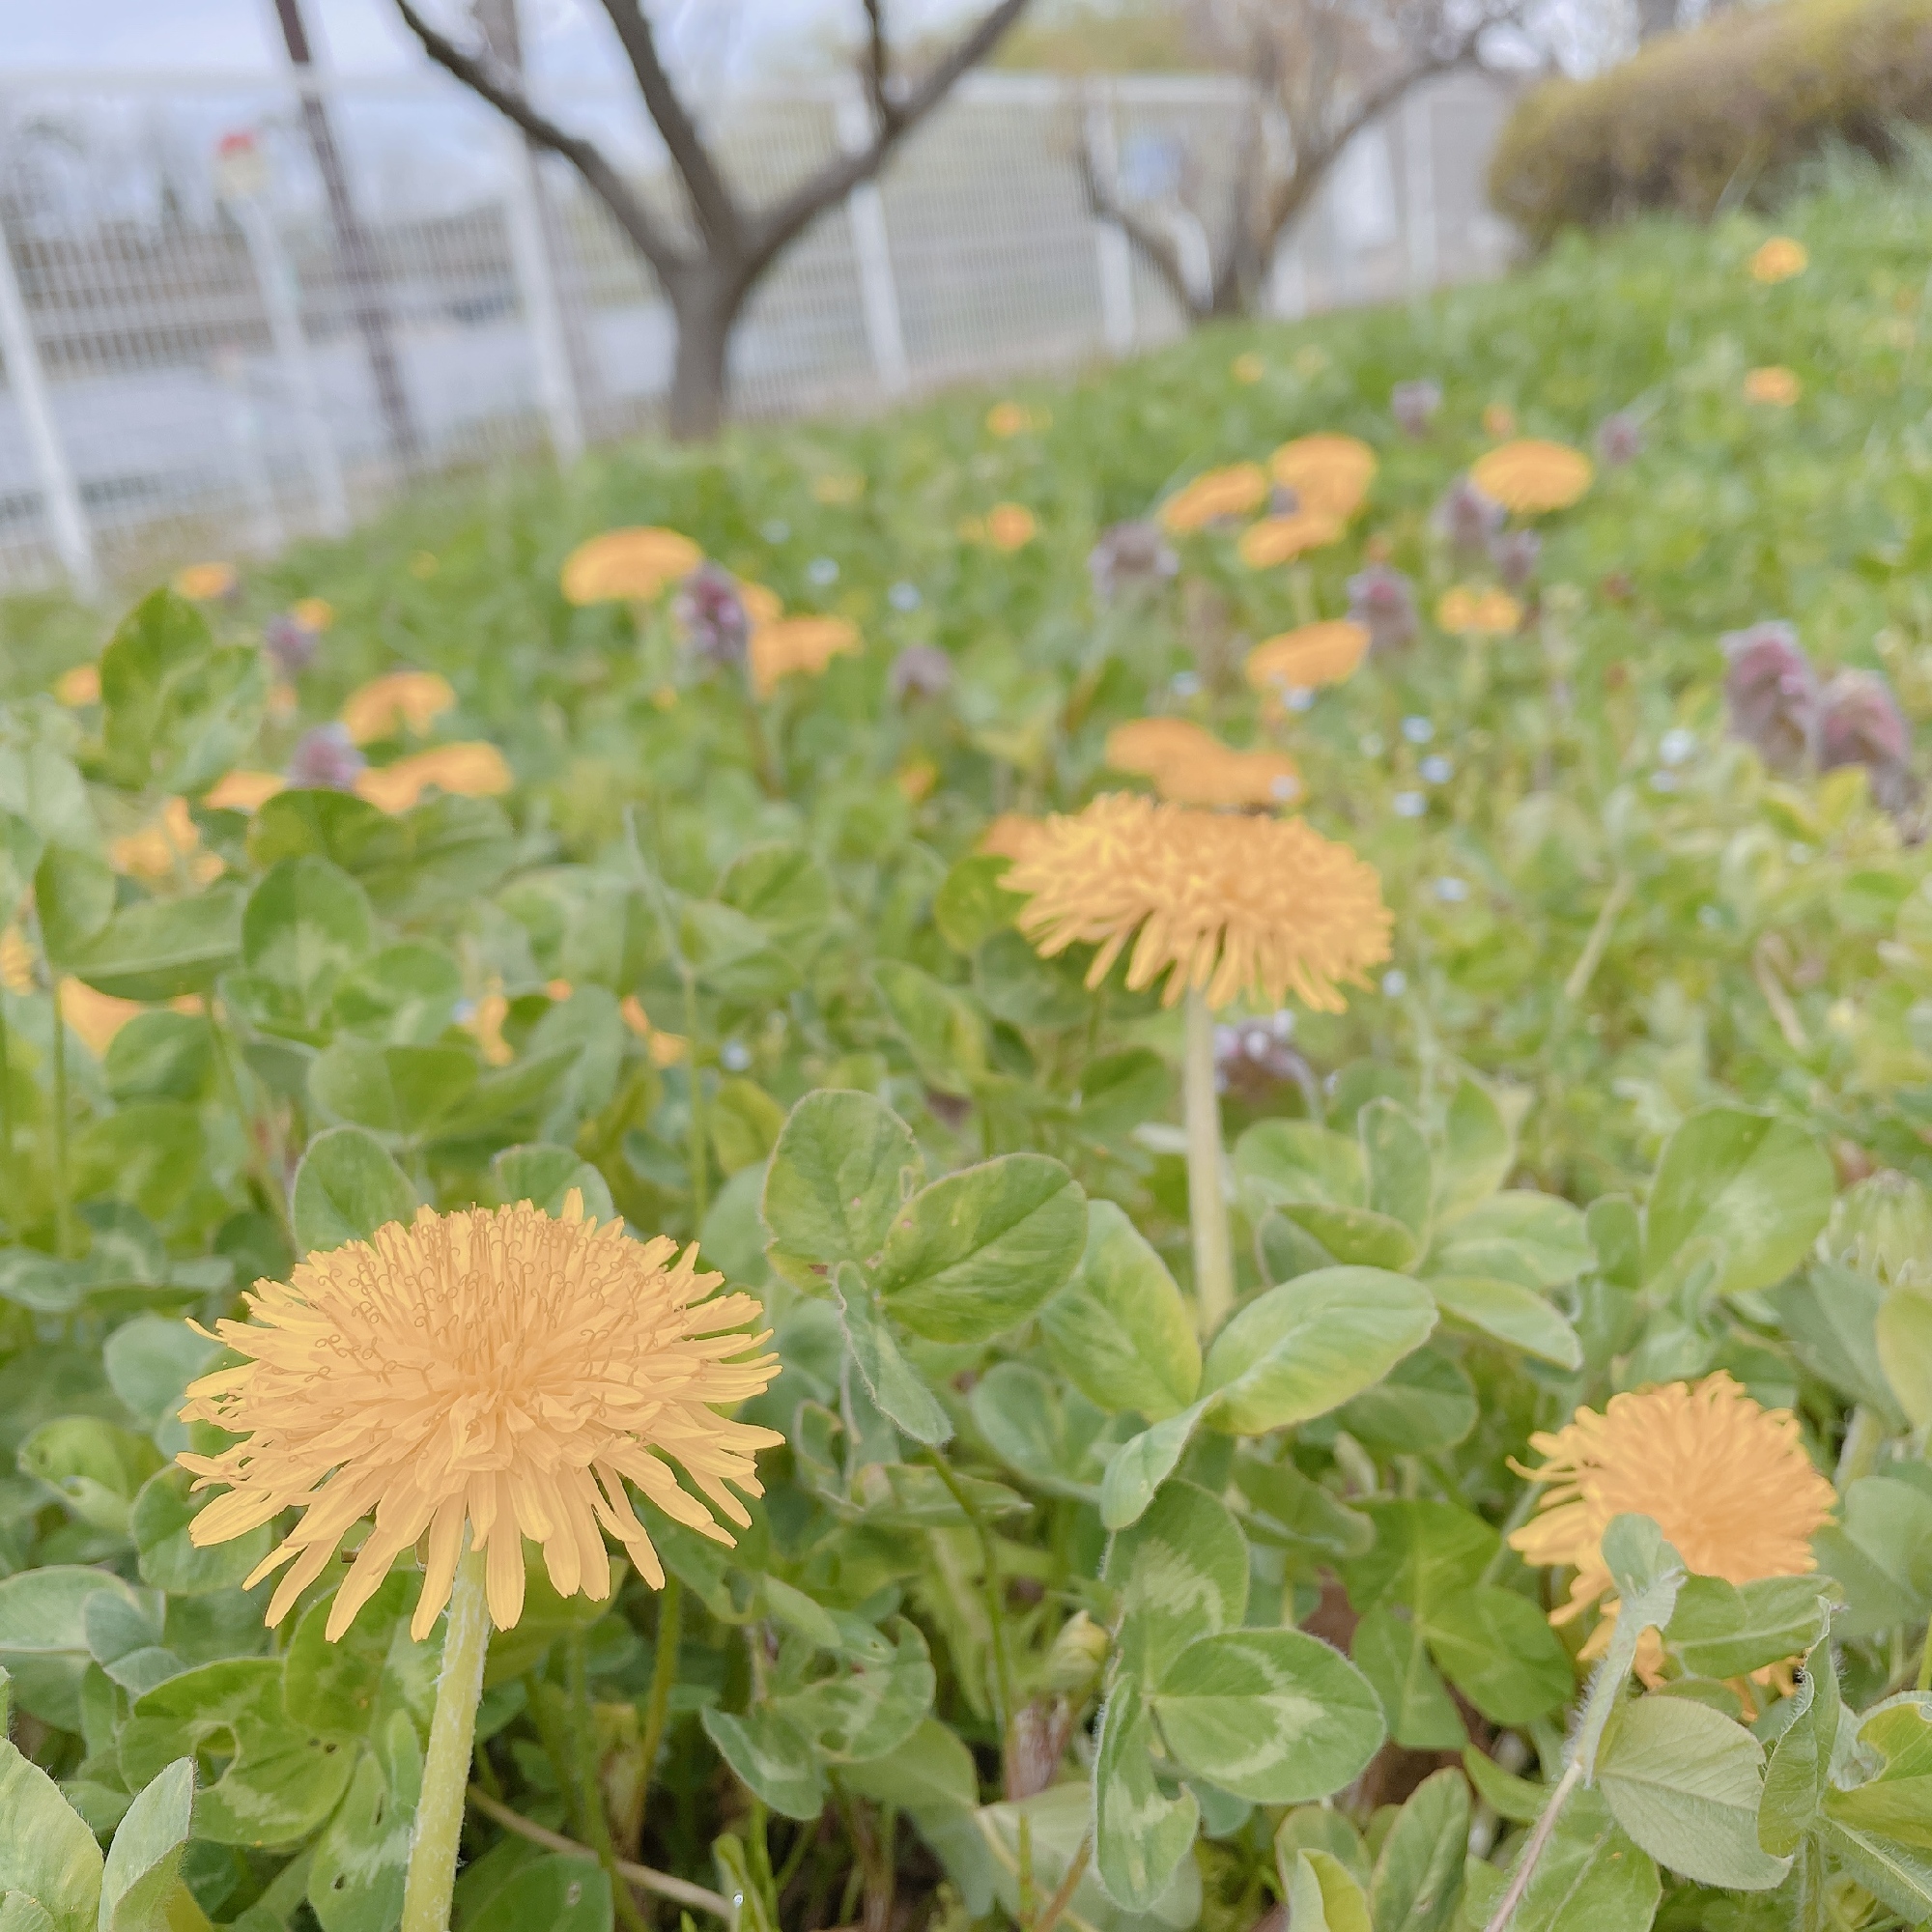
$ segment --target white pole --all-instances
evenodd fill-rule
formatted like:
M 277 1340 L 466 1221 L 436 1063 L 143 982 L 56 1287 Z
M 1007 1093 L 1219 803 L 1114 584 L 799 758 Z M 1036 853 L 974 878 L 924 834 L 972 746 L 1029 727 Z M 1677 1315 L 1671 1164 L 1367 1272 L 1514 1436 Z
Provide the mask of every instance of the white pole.
M 327 429 L 300 314 L 297 280 L 269 211 L 257 194 L 240 194 L 227 203 L 242 229 L 255 273 L 284 384 L 293 402 L 298 430 L 315 496 L 321 528 L 327 535 L 340 537 L 350 529 L 350 516 L 340 459 Z
M 890 247 L 883 199 L 875 178 L 855 187 L 847 198 L 847 213 L 858 275 L 863 319 L 874 369 L 887 394 L 902 394 L 910 387 L 910 370 Z M 840 147 L 849 154 L 864 150 L 872 136 L 867 102 L 855 79 L 838 88 L 835 108 L 836 130 Z
M 263 451 L 259 412 L 249 391 L 246 364 L 239 350 L 223 349 L 215 355 L 215 374 L 228 391 L 225 421 L 241 488 L 252 510 L 251 547 L 262 555 L 272 554 L 281 548 L 284 534 Z
M 102 588 L 100 574 L 77 485 L 61 440 L 36 342 L 6 237 L 0 231 L 0 357 L 21 415 L 53 543 L 76 595 L 86 602 L 99 601 Z
M 1116 356 L 1132 354 L 1137 338 L 1131 254 L 1127 237 L 1117 222 L 1095 218 L 1095 243 L 1103 337 L 1107 350 Z M 1086 124 L 1089 148 L 1094 166 L 1113 193 L 1118 194 L 1118 149 L 1112 98 L 1095 94 L 1088 105 Z
M 1403 106 L 1403 132 L 1405 197 L 1405 228 L 1408 280 L 1411 293 L 1422 294 L 1435 286 L 1439 274 L 1434 180 L 1434 107 L 1425 88 L 1412 89 Z
M 581 458 L 586 445 L 583 418 L 571 365 L 562 313 L 544 235 L 534 157 L 521 132 L 507 131 L 509 177 L 505 207 L 513 268 L 531 338 L 540 401 L 545 412 L 551 443 L 558 465 L 567 469 Z

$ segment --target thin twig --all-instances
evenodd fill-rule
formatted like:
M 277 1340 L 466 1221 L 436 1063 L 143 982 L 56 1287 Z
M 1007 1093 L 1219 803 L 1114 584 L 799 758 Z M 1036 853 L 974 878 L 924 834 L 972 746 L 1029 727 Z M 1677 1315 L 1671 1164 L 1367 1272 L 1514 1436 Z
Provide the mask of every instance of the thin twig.
M 1610 943 L 1615 922 L 1633 895 L 1635 882 L 1630 873 L 1619 873 L 1605 900 L 1582 952 L 1564 983 L 1562 996 L 1573 1005 L 1581 1000 Z
M 1050 1932 L 1064 1913 L 1068 1909 L 1088 1867 L 1093 1853 L 1093 1837 L 1091 1833 L 1085 1834 L 1061 1883 L 1029 1932 Z
M 722 1894 L 656 1869 L 620 1859 L 615 1861 L 616 1871 L 627 1883 L 672 1901 L 711 1913 L 729 1924 L 733 1917 L 733 1907 Z M 469 1801 L 479 1812 L 509 1831 L 550 1850 L 596 1861 L 596 1854 L 587 1846 L 534 1823 L 490 1796 L 481 1786 L 472 1783 L 468 1790 Z
M 1562 1775 L 1520 1857 L 1515 1872 L 1484 1932 L 1505 1932 L 1513 1914 L 1522 1899 L 1548 1840 L 1552 1834 L 1562 1806 L 1582 1776 L 1580 1761 L 1573 1761 Z

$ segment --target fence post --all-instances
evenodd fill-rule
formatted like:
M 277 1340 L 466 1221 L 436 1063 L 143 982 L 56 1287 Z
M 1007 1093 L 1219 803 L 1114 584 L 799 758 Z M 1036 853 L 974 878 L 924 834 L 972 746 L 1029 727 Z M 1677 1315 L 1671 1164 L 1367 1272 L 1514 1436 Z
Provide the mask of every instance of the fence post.
M 1407 273 L 1411 294 L 1422 294 L 1435 287 L 1438 277 L 1437 237 L 1434 181 L 1433 105 L 1425 88 L 1412 89 L 1403 104 L 1403 139 L 1405 192 L 1405 232 Z
M 571 364 L 562 313 L 544 233 L 534 157 L 522 134 L 511 128 L 505 146 L 509 171 L 505 207 L 513 269 L 531 339 L 540 397 L 554 456 L 560 468 L 572 466 L 584 453 L 585 436 L 582 408 Z
M 875 178 L 857 185 L 847 197 L 847 213 L 857 269 L 863 318 L 874 369 L 887 394 L 902 394 L 910 387 L 910 371 L 895 280 L 893 269 L 882 195 Z M 840 148 L 849 154 L 862 151 L 871 139 L 868 108 L 856 80 L 849 79 L 838 87 L 835 101 L 835 127 Z
M 1103 339 L 1110 353 L 1120 356 L 1132 354 L 1137 336 L 1130 246 L 1125 234 L 1119 224 L 1096 216 L 1094 225 Z M 1092 163 L 1118 194 L 1118 153 L 1112 94 L 1102 95 L 1096 91 L 1090 99 L 1086 116 L 1086 132 Z
M 269 212 L 258 195 L 239 192 L 226 203 L 243 234 L 264 305 L 276 355 L 293 403 L 305 462 L 315 493 L 321 527 L 327 535 L 339 537 L 349 530 L 350 519 L 341 463 L 327 426 L 300 314 L 298 283 Z
M 36 342 L 6 235 L 0 229 L 0 357 L 4 357 L 6 376 L 21 413 L 52 541 L 75 593 L 85 602 L 97 602 L 102 590 L 100 575 L 79 491 L 61 440 Z

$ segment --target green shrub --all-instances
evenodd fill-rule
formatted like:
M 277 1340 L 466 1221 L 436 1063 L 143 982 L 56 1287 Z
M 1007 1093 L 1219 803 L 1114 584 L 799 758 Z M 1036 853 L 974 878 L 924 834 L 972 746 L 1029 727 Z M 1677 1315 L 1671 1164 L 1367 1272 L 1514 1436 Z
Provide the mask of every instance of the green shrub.
M 1492 203 L 1541 245 L 1568 225 L 1596 226 L 1651 209 L 1707 217 L 1722 204 L 1770 187 L 1802 162 L 1838 142 L 1883 158 L 1894 150 L 1901 123 L 1932 121 L 1932 0 L 1796 0 L 1752 15 L 1723 14 L 1699 30 L 1668 38 L 1605 75 L 1583 82 L 1553 80 L 1526 97 L 1503 133 L 1489 176 Z

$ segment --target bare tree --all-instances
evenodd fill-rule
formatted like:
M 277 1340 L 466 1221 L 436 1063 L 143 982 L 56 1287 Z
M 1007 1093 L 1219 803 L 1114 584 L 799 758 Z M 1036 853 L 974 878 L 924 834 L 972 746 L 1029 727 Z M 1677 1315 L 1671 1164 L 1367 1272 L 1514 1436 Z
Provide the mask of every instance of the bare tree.
M 1212 224 L 1187 210 L 1181 223 L 1162 219 L 1159 209 L 1135 207 L 1122 192 L 1118 171 L 1090 124 L 1080 159 L 1094 213 L 1118 225 L 1196 320 L 1250 313 L 1257 306 L 1277 242 L 1301 216 L 1350 143 L 1426 78 L 1481 62 L 1485 37 L 1519 21 L 1520 0 L 1196 0 L 1201 34 L 1221 63 L 1253 82 L 1236 138 L 1236 154 L 1224 207 Z
M 815 218 L 877 174 L 893 152 L 1020 17 L 1030 0 L 996 0 L 970 29 L 914 76 L 897 72 L 884 15 L 886 0 L 863 0 L 866 32 L 858 68 L 873 124 L 867 144 L 830 159 L 777 200 L 755 208 L 741 200 L 662 60 L 651 21 L 639 0 L 602 0 L 681 188 L 689 221 L 672 227 L 594 143 L 570 131 L 533 104 L 518 77 L 486 48 L 466 49 L 424 18 L 413 0 L 395 0 L 401 14 L 431 58 L 515 123 L 530 139 L 570 160 L 653 270 L 675 318 L 676 343 L 668 421 L 678 439 L 705 438 L 718 431 L 725 410 L 729 337 L 758 279 Z

